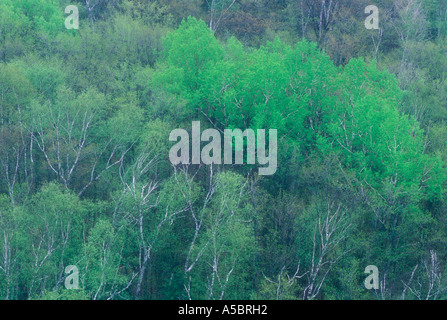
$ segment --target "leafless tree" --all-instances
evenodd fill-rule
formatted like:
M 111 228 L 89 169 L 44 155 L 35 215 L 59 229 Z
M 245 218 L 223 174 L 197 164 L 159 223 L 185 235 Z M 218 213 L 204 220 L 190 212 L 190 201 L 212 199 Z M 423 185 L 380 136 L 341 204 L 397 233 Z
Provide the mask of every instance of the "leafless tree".
M 210 258 L 207 263 L 211 269 L 211 273 L 208 278 L 208 299 L 224 299 L 225 294 L 229 283 L 230 277 L 234 271 L 241 255 L 244 243 L 232 242 L 236 239 L 230 239 L 226 236 L 225 231 L 234 227 L 236 222 L 241 222 L 246 223 L 251 221 L 241 221 L 237 211 L 246 195 L 246 187 L 248 183 L 248 179 L 246 179 L 243 184 L 238 186 L 236 189 L 230 188 L 226 189 L 220 188 L 219 192 L 215 194 L 217 205 L 212 208 L 207 217 L 207 238 L 209 245 Z M 216 176 L 216 183 L 220 186 L 221 175 Z
M 292 277 L 290 276 L 286 269 L 286 266 L 283 267 L 277 277 L 277 280 L 275 281 L 264 275 L 265 280 L 275 286 L 276 290 L 275 291 L 275 300 L 283 300 L 285 292 L 290 288 L 292 288 L 296 283 L 297 279 L 300 279 L 305 276 L 307 272 L 301 275 L 299 275 L 300 266 L 300 262 L 299 262 L 296 270 Z
M 185 290 L 189 299 L 191 299 L 191 278 L 188 276 L 200 259 L 208 246 L 206 242 L 197 252 L 196 248 L 198 239 L 203 226 L 203 221 L 205 212 L 215 192 L 216 184 L 214 177 L 214 173 L 212 164 L 209 168 L 209 184 L 207 192 L 201 208 L 197 209 L 194 196 L 194 179 L 200 169 L 193 174 L 189 174 L 190 165 L 184 165 L 181 167 L 174 167 L 175 172 L 174 176 L 178 185 L 183 185 L 184 187 L 179 188 L 182 197 L 187 205 L 187 209 L 194 224 L 194 233 L 189 246 L 185 261 L 184 270 L 185 275 L 189 282 L 184 285 Z
M 86 10 L 87 8 L 88 14 L 88 15 L 93 26 L 93 23 L 96 19 L 96 13 L 95 11 L 103 9 L 107 7 L 108 6 L 115 6 L 117 1 L 115 0 L 85 0 Z
M 397 18 L 389 19 L 398 35 L 402 49 L 401 65 L 400 69 L 402 70 L 406 64 L 409 45 L 411 41 L 421 41 L 426 35 L 426 20 L 421 1 L 417 0 L 394 0 L 393 5 Z
M 327 210 L 324 215 L 320 214 L 316 223 L 313 236 L 313 248 L 310 269 L 307 274 L 308 283 L 303 292 L 303 300 L 309 300 L 314 299 L 319 293 L 323 285 L 328 274 L 333 266 L 347 251 L 343 251 L 337 254 L 336 250 L 346 237 L 351 224 L 347 222 L 346 215 L 342 208 L 341 204 L 335 204 L 335 201 L 327 200 Z
M 301 26 L 303 37 L 304 37 L 309 24 L 315 32 L 316 40 L 319 43 L 321 43 L 323 39 L 325 34 L 330 28 L 337 14 L 337 11 L 339 7 L 340 0 L 300 0 L 301 22 Z
M 136 162 L 127 173 L 123 172 L 123 167 L 120 168 L 120 175 L 124 187 L 122 196 L 119 202 L 126 196 L 132 198 L 132 208 L 126 207 L 124 211 L 124 218 L 133 226 L 136 231 L 138 236 L 139 256 L 139 265 L 137 282 L 136 287 L 136 297 L 140 296 L 145 273 L 150 260 L 153 248 L 157 241 L 163 227 L 167 223 L 172 223 L 176 216 L 186 210 L 186 206 L 178 208 L 171 208 L 168 203 L 165 208 L 159 208 L 160 200 L 159 186 L 158 182 L 149 178 L 147 174 L 156 164 L 158 159 L 158 154 L 145 150 L 138 157 Z M 165 212 L 158 217 L 153 230 L 147 230 L 152 227 L 149 226 L 148 217 L 155 214 L 156 210 Z
M 184 288 L 188 299 L 192 299 L 191 284 L 191 275 L 199 263 L 206 266 L 206 270 L 209 270 L 206 287 L 208 299 L 224 299 L 232 275 L 242 257 L 244 237 L 241 232 L 241 238 L 235 239 L 226 235 L 226 230 L 251 222 L 241 218 L 238 209 L 246 195 L 248 179 L 237 186 L 224 187 L 227 177 L 222 177 L 223 173 L 215 174 L 213 165 L 207 167 L 208 171 L 208 183 L 206 191 L 202 196 L 198 197 L 197 186 L 194 179 L 203 166 L 193 173 L 189 173 L 191 166 L 176 167 L 175 177 L 177 184 L 181 185 L 180 194 L 187 204 L 187 210 L 193 223 L 194 228 L 185 261 L 184 272 L 186 281 Z
M 229 10 L 233 7 L 236 2 L 236 0 L 207 0 L 207 2 L 210 12 L 210 18 L 209 27 L 211 31 L 216 31 L 218 28 L 220 24 L 228 15 Z
M 442 279 L 441 266 L 436 251 L 430 249 L 430 258 L 423 261 L 423 267 L 418 278 L 415 275 L 420 264 L 415 266 L 407 283 L 403 282 L 404 288 L 402 294 L 402 299 L 403 301 L 406 297 L 407 290 L 411 292 L 418 300 L 435 300 L 439 298 L 441 294 L 447 290 L 447 286 L 443 283 Z
M 216 184 L 214 177 L 213 166 L 208 167 L 210 171 L 209 176 L 209 185 L 208 190 L 200 210 L 196 210 L 194 204 L 192 195 L 193 193 L 193 180 L 198 171 L 194 175 L 190 176 L 188 174 L 188 166 L 186 166 L 181 169 L 181 173 L 187 186 L 186 190 L 180 189 L 183 196 L 187 204 L 189 212 L 194 223 L 194 234 L 189 247 L 187 257 L 186 257 L 184 269 L 185 273 L 189 273 L 203 254 L 204 250 L 206 249 L 206 245 L 196 254 L 193 253 L 201 228 L 202 230 L 204 216 L 206 209 L 210 202 L 215 192 Z M 177 174 L 177 168 L 176 170 L 176 178 L 178 183 L 180 183 Z
M 0 250 L 0 270 L 4 275 L 6 282 L 6 293 L 4 299 L 7 300 L 13 298 L 11 290 L 13 283 L 13 276 L 15 271 L 17 259 L 15 252 L 14 243 L 17 231 L 17 226 L 14 220 L 11 215 L 0 210 L 0 243 L 1 241 Z
M 44 107 L 45 112 L 36 116 L 33 120 L 33 125 L 29 130 L 38 148 L 42 153 L 50 169 L 61 180 L 65 187 L 70 188 L 77 169 L 80 165 L 82 161 L 89 162 L 90 166 L 88 179 L 80 189 L 77 195 L 81 196 L 94 182 L 98 180 L 110 169 L 122 163 L 125 156 L 132 146 L 124 146 L 120 140 L 117 141 L 112 138 L 108 138 L 100 145 L 96 144 L 94 148 L 91 147 L 92 143 L 90 135 L 96 119 L 96 110 L 87 106 L 81 106 L 78 108 L 67 107 L 60 104 L 52 106 L 50 102 Z
M 25 133 L 22 126 L 17 127 L 8 127 L 6 126 L 0 129 L 0 145 L 3 145 L 0 149 L 0 163 L 2 176 L 6 184 L 12 205 L 15 205 L 16 200 L 15 191 L 16 184 L 22 182 L 26 182 L 29 192 L 33 183 L 33 141 L 30 135 Z

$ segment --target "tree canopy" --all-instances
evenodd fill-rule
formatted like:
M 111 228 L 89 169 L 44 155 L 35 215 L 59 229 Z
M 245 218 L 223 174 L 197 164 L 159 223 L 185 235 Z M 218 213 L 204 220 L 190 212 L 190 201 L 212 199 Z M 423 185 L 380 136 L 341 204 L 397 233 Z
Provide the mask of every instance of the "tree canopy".
M 0 0 L 0 244 L 0 299 L 416 299 L 447 299 L 447 279 L 442 277 L 447 253 L 446 152 L 447 126 L 446 74 L 447 5 L 441 0 L 376 0 L 380 16 L 379 30 L 364 28 L 366 1 L 258 0 L 215 1 L 96 0 L 86 1 Z M 191 133 L 192 121 L 200 121 L 203 129 L 278 130 L 278 167 L 274 176 L 259 175 L 255 165 L 174 165 L 169 161 L 170 131 L 181 128 Z M 79 29 L 65 29 L 65 6 L 78 5 L 80 16 Z M 368 291 L 364 284 L 366 266 L 378 267 L 380 288 Z M 69 265 L 79 270 L 79 288 L 71 291 L 64 286 Z

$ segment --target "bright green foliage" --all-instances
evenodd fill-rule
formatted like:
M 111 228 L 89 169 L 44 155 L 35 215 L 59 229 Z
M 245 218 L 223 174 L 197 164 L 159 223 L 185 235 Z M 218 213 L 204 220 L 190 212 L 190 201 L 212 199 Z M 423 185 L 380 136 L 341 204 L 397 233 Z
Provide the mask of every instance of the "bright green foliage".
M 33 43 L 38 44 L 38 38 L 47 35 L 52 38 L 59 32 L 65 29 L 64 22 L 64 13 L 57 0 L 0 0 L 0 61 L 8 61 L 17 55 L 22 55 L 31 47 Z
M 56 184 L 49 184 L 32 197 L 22 210 L 18 210 L 21 236 L 21 249 L 18 254 L 23 256 L 21 270 L 24 276 L 22 285 L 26 286 L 29 290 L 27 293 L 29 297 L 37 297 L 41 291 L 61 287 L 63 278 L 61 268 L 77 260 L 82 247 L 82 239 L 85 227 L 87 212 L 84 206 L 76 196 L 67 191 L 63 191 Z
M 200 288 L 193 288 L 189 294 L 193 299 L 233 299 L 247 294 L 249 287 L 246 282 L 249 277 L 245 270 L 251 262 L 256 251 L 252 228 L 249 222 L 253 214 L 251 204 L 245 199 L 246 189 L 246 184 L 241 176 L 229 172 L 219 174 L 215 179 L 216 189 L 208 208 L 203 212 L 205 229 L 196 248 L 197 254 L 204 250 L 195 271 L 194 280 L 198 283 L 205 282 Z M 235 279 L 233 272 L 239 276 Z
M 31 27 L 37 31 L 41 31 L 52 34 L 62 30 L 64 26 L 63 22 L 64 20 L 62 11 L 59 6 L 59 2 L 54 0 L 47 1 L 41 0 L 20 0 L 12 1 L 4 0 L 8 3 L 9 1 L 15 9 L 16 8 L 24 15 L 29 18 L 31 23 Z
M 84 291 L 88 292 L 91 299 L 103 299 L 112 298 L 122 290 L 117 288 L 125 287 L 128 280 L 129 280 L 125 274 L 121 274 L 120 269 L 122 261 L 122 253 L 124 244 L 122 236 L 115 231 L 111 223 L 105 220 L 99 220 L 91 231 L 88 240 L 83 249 L 85 255 L 81 264 L 81 269 L 80 273 L 84 274 L 83 282 L 81 285 Z

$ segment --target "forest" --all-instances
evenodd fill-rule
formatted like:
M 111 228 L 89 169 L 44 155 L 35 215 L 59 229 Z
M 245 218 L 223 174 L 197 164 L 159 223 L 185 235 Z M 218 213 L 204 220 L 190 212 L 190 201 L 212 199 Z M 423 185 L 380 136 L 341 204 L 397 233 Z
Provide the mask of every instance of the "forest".
M 447 300 L 447 0 L 0 0 L 0 300 Z M 169 137 L 175 128 L 191 132 L 193 121 L 200 121 L 202 129 L 277 130 L 277 168 L 273 175 L 259 175 L 259 164 L 173 164 L 168 157 L 174 144 Z M 366 28 L 366 6 L 378 7 L 378 28 Z M 79 28 L 67 28 L 68 5 L 79 11 Z M 378 271 L 375 288 L 365 287 L 366 270 L 373 265 Z

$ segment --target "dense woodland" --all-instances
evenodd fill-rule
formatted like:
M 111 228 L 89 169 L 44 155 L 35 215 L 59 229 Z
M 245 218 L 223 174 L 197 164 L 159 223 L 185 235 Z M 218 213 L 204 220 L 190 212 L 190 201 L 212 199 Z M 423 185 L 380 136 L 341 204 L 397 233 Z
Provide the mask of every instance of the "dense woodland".
M 446 196 L 447 130 L 447 0 L 255 0 L 0 0 L 0 299 L 447 299 L 447 200 Z M 276 129 L 278 133 L 278 171 L 272 176 L 258 176 L 257 165 L 171 165 L 169 133 L 176 128 L 191 129 L 191 121 L 200 121 L 204 128 Z M 373 4 L 379 8 L 379 30 L 365 28 L 365 6 Z M 375 264 L 379 271 L 380 289 L 365 289 L 366 266 Z M 77 5 L 80 14 L 79 29 L 65 29 L 67 5 Z M 79 270 L 79 289 L 65 289 L 66 267 L 74 264 Z

